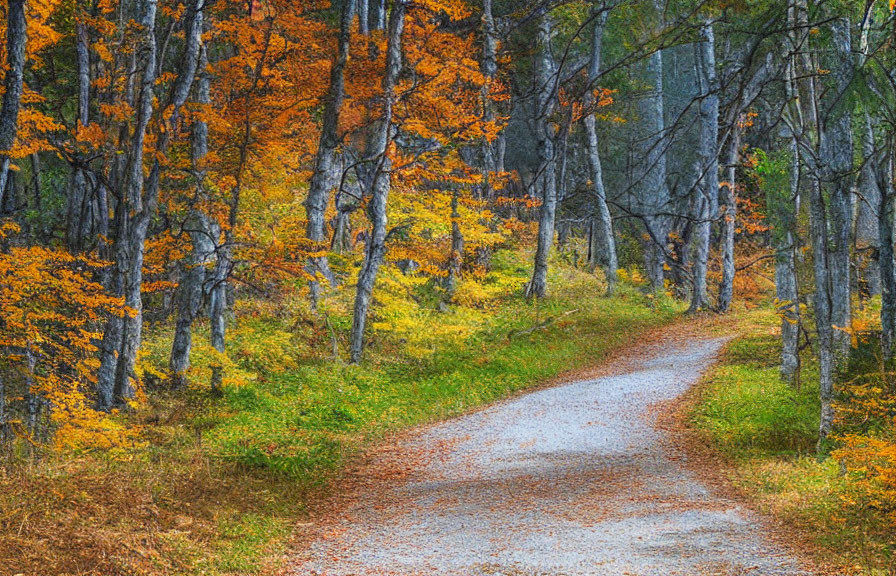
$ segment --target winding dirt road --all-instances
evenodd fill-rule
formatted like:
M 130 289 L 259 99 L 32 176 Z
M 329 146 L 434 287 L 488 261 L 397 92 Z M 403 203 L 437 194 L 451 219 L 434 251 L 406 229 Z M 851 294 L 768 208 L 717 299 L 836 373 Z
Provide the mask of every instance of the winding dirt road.
M 683 456 L 657 424 L 657 407 L 676 398 L 699 379 L 724 343 L 720 340 L 696 340 L 684 345 L 665 344 L 644 347 L 612 364 L 606 376 L 536 391 L 445 423 L 413 432 L 391 448 L 373 456 L 353 495 L 327 525 L 310 527 L 305 548 L 292 559 L 290 573 L 299 576 L 479 576 L 756 575 L 807 575 L 795 558 L 763 536 L 762 525 L 752 513 L 720 495 L 685 466 Z M 378 469 L 390 478 L 376 478 Z

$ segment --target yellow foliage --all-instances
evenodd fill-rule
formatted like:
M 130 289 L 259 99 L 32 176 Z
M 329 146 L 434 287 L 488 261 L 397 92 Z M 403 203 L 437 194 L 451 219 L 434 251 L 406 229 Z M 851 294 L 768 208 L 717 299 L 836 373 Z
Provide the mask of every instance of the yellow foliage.
M 634 286 L 643 286 L 647 284 L 647 281 L 642 272 L 637 267 L 633 265 L 629 269 L 621 268 L 617 270 L 617 275 L 619 280 L 630 284 Z
M 131 433 L 111 421 L 108 416 L 93 410 L 90 396 L 99 366 L 97 359 L 97 342 L 103 335 L 97 331 L 108 314 L 123 314 L 123 302 L 104 293 L 102 286 L 92 280 L 90 271 L 102 267 L 104 263 L 56 249 L 14 246 L 0 249 L 0 338 L 0 371 L 8 397 L 38 398 L 48 411 L 49 421 L 55 429 L 55 444 L 59 447 L 79 448 L 120 445 L 130 441 Z M 4 223 L 0 228 L 0 247 L 18 230 L 16 224 Z

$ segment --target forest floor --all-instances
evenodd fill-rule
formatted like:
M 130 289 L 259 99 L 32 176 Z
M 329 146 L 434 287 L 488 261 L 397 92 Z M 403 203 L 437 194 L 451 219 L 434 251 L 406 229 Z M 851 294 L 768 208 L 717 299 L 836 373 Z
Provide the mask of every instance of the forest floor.
M 72 452 L 39 450 L 0 467 L 0 575 L 33 576 L 236 576 L 276 573 L 297 524 L 313 521 L 328 495 L 347 492 L 347 480 L 342 473 L 367 449 L 408 428 L 444 420 L 555 380 L 559 374 L 592 366 L 680 316 L 684 305 L 663 299 L 648 299 L 639 288 L 623 284 L 614 298 L 597 298 L 606 288 L 594 274 L 559 262 L 551 271 L 551 298 L 533 303 L 522 298 L 530 253 L 495 253 L 493 271 L 478 283 L 465 285 L 465 302 L 445 310 L 426 305 L 428 285 L 409 287 L 400 273 L 386 274 L 379 292 L 378 316 L 365 363 L 353 367 L 331 356 L 332 335 L 343 350 L 351 315 L 350 302 L 327 301 L 329 323 L 314 323 L 309 315 L 266 301 L 241 303 L 229 333 L 234 379 L 221 397 L 210 396 L 201 373 L 188 388 L 172 392 L 157 384 L 134 413 L 121 415 L 121 422 L 139 432 L 137 444 Z M 170 348 L 170 326 L 163 324 L 150 328 L 143 363 L 163 368 Z M 195 362 L 200 368 L 208 359 L 200 349 Z M 203 342 L 202 325 L 194 342 Z
M 791 575 L 820 573 L 797 558 L 756 513 L 708 479 L 689 460 L 691 452 L 675 425 L 680 396 L 696 383 L 713 362 L 731 330 L 730 322 L 698 319 L 660 330 L 595 368 L 566 375 L 563 382 L 436 425 L 413 430 L 375 448 L 364 462 L 347 473 L 342 493 L 322 506 L 318 520 L 302 525 L 291 564 L 291 575 L 421 576 L 425 574 L 510 575 L 680 574 L 685 575 Z

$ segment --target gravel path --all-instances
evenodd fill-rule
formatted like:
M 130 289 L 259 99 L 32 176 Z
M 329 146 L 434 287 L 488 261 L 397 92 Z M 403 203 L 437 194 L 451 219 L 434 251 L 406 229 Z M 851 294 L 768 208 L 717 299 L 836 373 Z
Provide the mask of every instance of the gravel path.
M 723 343 L 719 340 L 703 340 L 682 346 L 646 347 L 625 362 L 616 363 L 617 372 L 606 377 L 540 390 L 410 435 L 370 468 L 408 469 L 401 482 L 368 480 L 330 527 L 320 528 L 306 550 L 293 560 L 292 574 L 304 576 L 443 575 L 469 576 L 678 575 L 803 575 L 797 560 L 762 536 L 759 522 L 749 511 L 718 495 L 683 465 L 682 456 L 655 424 L 656 412 L 649 407 L 677 398 L 702 375 Z

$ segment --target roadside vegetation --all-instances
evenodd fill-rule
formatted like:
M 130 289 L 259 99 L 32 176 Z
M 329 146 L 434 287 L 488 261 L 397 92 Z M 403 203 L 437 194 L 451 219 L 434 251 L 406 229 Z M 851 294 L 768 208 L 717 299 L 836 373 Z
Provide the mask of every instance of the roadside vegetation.
M 837 572 L 879 576 L 896 574 L 896 533 L 893 529 L 896 501 L 890 487 L 893 459 L 887 460 L 886 438 L 892 439 L 896 422 L 885 411 L 892 408 L 893 396 L 882 389 L 877 334 L 869 325 L 856 335 L 850 368 L 839 377 L 841 393 L 838 399 L 838 421 L 830 441 L 816 454 L 819 406 L 817 361 L 809 349 L 802 353 L 799 384 L 790 385 L 780 377 L 780 319 L 770 301 L 763 306 L 738 313 L 734 321 L 738 336 L 727 345 L 718 364 L 706 376 L 701 386 L 695 391 L 696 401 L 690 408 L 690 424 L 727 460 L 726 477 L 761 510 L 781 523 L 794 542 Z M 865 304 L 865 315 L 873 315 L 875 304 Z M 859 383 L 869 386 L 870 395 L 855 387 Z M 867 401 L 882 398 L 882 404 Z

